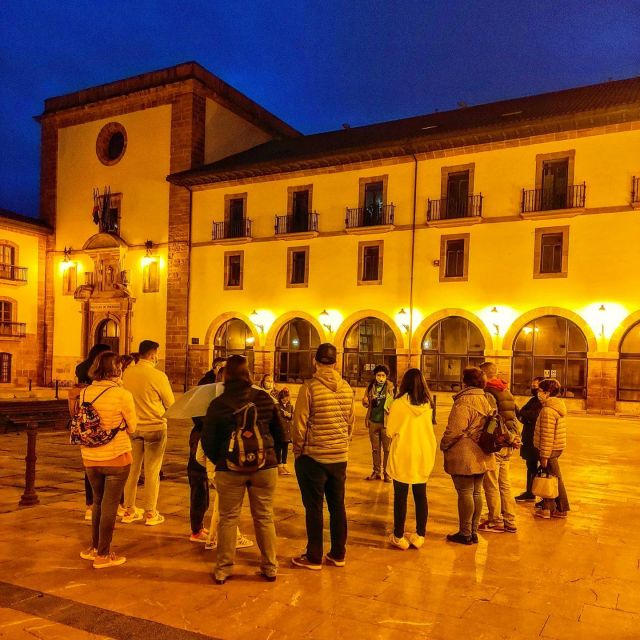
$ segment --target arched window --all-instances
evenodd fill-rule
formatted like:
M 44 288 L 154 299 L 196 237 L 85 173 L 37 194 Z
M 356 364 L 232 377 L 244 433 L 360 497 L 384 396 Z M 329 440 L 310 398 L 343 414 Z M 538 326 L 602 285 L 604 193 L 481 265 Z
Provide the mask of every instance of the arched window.
M 512 393 L 520 395 L 527 395 L 533 377 L 539 376 L 556 378 L 562 386 L 562 393 L 567 397 L 586 397 L 587 365 L 587 341 L 583 333 L 576 324 L 562 317 L 549 315 L 538 318 L 525 325 L 516 336 L 513 347 L 512 374 Z
M 481 332 L 474 324 L 464 318 L 457 316 L 451 316 L 435 323 L 426 333 L 422 341 L 421 369 L 432 390 L 452 392 L 459 391 L 462 387 L 462 373 L 465 367 L 477 366 L 483 362 L 485 345 Z
M 300 383 L 312 377 L 314 370 L 313 363 L 315 354 L 320 342 L 319 334 L 315 328 L 307 321 L 301 318 L 294 318 L 285 324 L 278 334 L 276 342 L 275 377 L 277 382 Z
M 11 374 L 12 354 L 3 351 L 0 355 L 0 383 L 11 383 Z
M 640 402 L 640 321 L 629 329 L 621 341 L 620 351 L 618 393 L 618 399 L 622 401 L 631 401 Z
M 213 355 L 214 359 L 218 357 L 227 358 L 232 355 L 240 355 L 246 357 L 250 371 L 253 371 L 254 365 L 254 355 L 253 348 L 255 339 L 249 327 L 240 319 L 234 318 L 225 322 L 218 330 L 215 335 Z
M 96 332 L 96 337 L 95 344 L 104 344 L 108 345 L 110 349 L 116 353 L 119 353 L 119 325 L 114 319 L 104 319 L 98 326 Z
M 376 365 L 384 364 L 389 368 L 391 380 L 396 380 L 397 374 L 396 339 L 393 330 L 383 321 L 372 317 L 368 317 L 355 323 L 347 333 L 344 343 L 343 376 L 352 386 L 367 386 L 372 378 L 372 372 Z

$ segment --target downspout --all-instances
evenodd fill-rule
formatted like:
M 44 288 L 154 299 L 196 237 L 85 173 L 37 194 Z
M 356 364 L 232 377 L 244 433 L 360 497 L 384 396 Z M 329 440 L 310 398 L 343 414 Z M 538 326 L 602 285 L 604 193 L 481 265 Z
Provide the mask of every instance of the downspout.
M 186 337 L 185 354 L 184 392 L 186 392 L 188 388 L 189 372 L 189 346 L 190 324 L 189 320 L 190 316 L 190 295 L 191 273 L 191 248 L 192 226 L 192 215 L 193 191 L 189 188 L 189 229 L 187 243 L 187 297 L 186 320 L 187 333 Z
M 410 261 L 409 306 L 409 346 L 408 355 L 409 367 L 411 367 L 413 332 L 413 311 L 414 305 L 413 296 L 414 280 L 415 258 L 416 227 L 417 205 L 417 193 L 418 161 L 415 153 L 411 153 L 414 160 L 413 202 L 412 227 L 411 248 Z

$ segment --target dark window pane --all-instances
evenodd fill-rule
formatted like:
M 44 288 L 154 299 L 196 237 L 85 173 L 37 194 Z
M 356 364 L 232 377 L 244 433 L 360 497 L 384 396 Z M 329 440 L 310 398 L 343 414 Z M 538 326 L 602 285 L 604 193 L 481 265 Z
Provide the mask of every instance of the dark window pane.
M 227 286 L 231 287 L 236 286 L 240 286 L 241 280 L 241 256 L 228 256 L 228 271 Z
M 587 341 L 583 333 L 578 326 L 571 322 L 568 322 L 568 351 L 574 353 L 587 353 L 588 349 Z
M 379 279 L 379 246 L 365 246 L 363 249 L 363 266 L 362 281 L 375 281 Z
M 623 354 L 640 354 L 640 322 L 634 325 L 625 335 L 621 343 L 620 352 Z
M 11 383 L 11 370 L 12 354 L 8 353 L 0 353 L 0 383 Z
M 445 277 L 464 277 L 464 263 L 465 241 L 461 239 L 459 240 L 450 240 L 446 242 L 446 256 Z
M 541 238 L 540 263 L 540 273 L 562 273 L 562 255 L 563 233 L 553 233 L 551 234 L 543 234 Z
M 375 318 L 366 318 L 352 327 L 347 334 L 344 344 L 345 354 L 343 360 L 343 376 L 352 384 L 358 386 L 365 386 L 371 381 L 373 368 L 380 363 L 389 367 L 391 380 L 396 380 L 397 365 L 395 352 L 396 346 L 395 333 L 382 321 Z
M 627 401 L 640 401 L 640 356 L 639 358 L 623 359 L 620 361 L 619 374 L 619 399 Z
M 469 191 L 469 171 L 450 173 L 447 178 L 446 211 L 446 218 L 455 218 L 467 216 Z
M 281 382 L 300 383 L 304 380 L 313 377 L 313 362 L 316 350 L 320 343 L 320 338 L 315 328 L 308 322 L 300 318 L 295 318 L 283 326 L 276 339 L 276 379 Z
M 291 284 L 304 284 L 306 280 L 305 276 L 306 274 L 306 251 L 292 251 L 291 280 Z
M 567 348 L 567 320 L 558 316 L 545 316 L 535 321 L 534 336 L 534 354 L 539 355 L 562 356 L 566 354 Z

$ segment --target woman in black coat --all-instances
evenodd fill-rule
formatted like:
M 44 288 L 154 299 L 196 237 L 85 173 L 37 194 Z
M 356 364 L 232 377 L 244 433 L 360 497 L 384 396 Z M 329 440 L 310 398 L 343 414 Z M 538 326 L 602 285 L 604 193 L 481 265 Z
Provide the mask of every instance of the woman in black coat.
M 536 497 L 532 492 L 532 488 L 533 480 L 536 474 L 538 463 L 538 453 L 533 444 L 535 425 L 539 414 L 542 408 L 542 404 L 537 396 L 539 382 L 543 380 L 543 377 L 535 377 L 531 384 L 531 398 L 522 408 L 517 411 L 518 419 L 522 422 L 523 426 L 521 437 L 522 443 L 520 450 L 520 456 L 525 460 L 527 468 L 527 477 L 526 490 L 521 494 L 515 497 L 516 502 L 535 502 Z

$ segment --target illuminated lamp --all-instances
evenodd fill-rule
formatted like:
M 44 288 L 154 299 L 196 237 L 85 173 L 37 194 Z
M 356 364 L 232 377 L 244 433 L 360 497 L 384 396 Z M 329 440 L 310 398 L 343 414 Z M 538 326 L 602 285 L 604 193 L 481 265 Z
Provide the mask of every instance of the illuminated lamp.
M 398 323 L 403 329 L 405 333 L 408 333 L 410 326 L 408 320 L 408 315 L 407 311 L 403 308 L 401 308 L 397 316 Z
M 604 305 L 605 304 L 601 304 L 598 309 L 599 314 L 600 312 L 601 324 L 601 328 L 600 337 L 604 339 L 605 337 L 605 327 L 606 309 Z
M 491 313 L 496 315 L 491 316 L 494 320 L 493 325 L 495 333 L 495 334 L 498 338 L 500 335 L 500 331 L 499 314 L 498 310 L 496 306 L 495 306 L 491 309 Z
M 71 267 L 76 263 L 71 261 L 72 248 L 65 246 L 63 251 L 64 255 L 62 262 L 60 264 L 60 271 L 64 273 Z
M 143 267 L 145 267 L 152 263 L 157 261 L 157 257 L 153 253 L 153 243 L 150 239 L 145 242 L 146 255 L 141 259 L 141 263 Z
M 250 319 L 252 323 L 256 326 L 260 333 L 264 333 L 264 323 L 261 319 L 261 317 L 258 312 L 255 308 L 250 315 Z
M 329 314 L 325 308 L 319 315 L 319 319 L 322 325 L 330 334 L 333 333 L 333 327 L 331 322 L 331 318 Z

